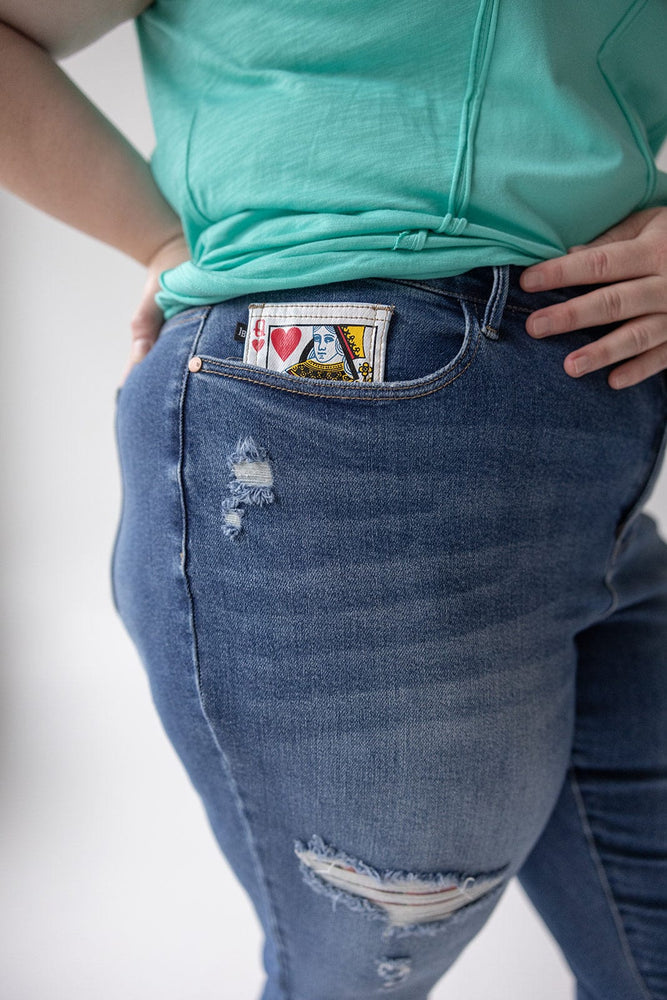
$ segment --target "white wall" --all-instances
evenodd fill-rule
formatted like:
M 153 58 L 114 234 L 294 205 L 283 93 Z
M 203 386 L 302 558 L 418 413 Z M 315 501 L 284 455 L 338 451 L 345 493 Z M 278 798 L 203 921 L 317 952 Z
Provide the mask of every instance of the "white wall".
M 121 502 L 113 429 L 114 392 L 129 349 L 129 320 L 144 283 L 143 269 L 116 252 L 0 192 L 0 267 L 3 385 L 2 579 L 4 666 L 0 690 L 0 770 L 4 807 L 1 865 L 0 992 L 10 1000 L 145 1000 L 256 1000 L 262 984 L 259 927 L 249 903 L 215 844 L 200 804 L 158 721 L 138 657 L 112 607 L 108 565 Z M 556 947 L 517 885 L 512 886 L 484 930 L 433 994 L 432 1000 L 517 1000 L 563 1000 L 572 996 L 572 979 Z M 133 28 L 125 25 L 64 64 L 65 68 L 146 155 L 153 143 Z M 648 509 L 667 513 L 667 486 L 664 474 Z

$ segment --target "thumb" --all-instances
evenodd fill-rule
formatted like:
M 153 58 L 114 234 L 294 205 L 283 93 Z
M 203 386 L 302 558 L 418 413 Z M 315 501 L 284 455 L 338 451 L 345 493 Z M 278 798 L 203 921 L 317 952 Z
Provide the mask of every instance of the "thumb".
M 154 297 L 156 289 L 147 287 L 130 323 L 131 333 L 130 358 L 137 364 L 147 354 L 156 341 L 163 321 L 163 314 L 155 302 Z
M 157 340 L 164 321 L 164 314 L 154 299 L 160 288 L 160 276 L 163 271 L 174 267 L 190 258 L 190 252 L 183 232 L 180 230 L 157 249 L 148 263 L 147 277 L 139 304 L 131 320 L 131 337 L 130 356 L 121 380 L 122 384 L 134 365 L 140 362 L 149 352 Z
M 120 385 L 122 386 L 127 376 L 134 365 L 139 363 L 149 352 L 157 340 L 164 318 L 163 314 L 155 301 L 155 295 L 159 287 L 157 279 L 151 276 L 145 285 L 141 300 L 130 322 L 131 332 L 131 339 L 129 357 L 121 377 Z

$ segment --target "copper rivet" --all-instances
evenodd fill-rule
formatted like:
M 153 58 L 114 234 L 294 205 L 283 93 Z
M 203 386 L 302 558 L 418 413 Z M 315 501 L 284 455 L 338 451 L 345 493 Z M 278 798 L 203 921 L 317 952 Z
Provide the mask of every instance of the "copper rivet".
M 201 369 L 202 365 L 202 360 L 199 356 L 194 356 L 190 359 L 188 367 L 191 372 L 197 372 Z

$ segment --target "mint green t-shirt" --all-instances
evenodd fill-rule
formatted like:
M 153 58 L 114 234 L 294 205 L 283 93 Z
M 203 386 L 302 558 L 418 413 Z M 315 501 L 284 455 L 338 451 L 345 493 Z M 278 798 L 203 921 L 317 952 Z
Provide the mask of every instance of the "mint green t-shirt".
M 162 274 L 158 301 L 168 317 L 189 306 L 226 300 L 237 295 L 367 277 L 425 278 L 457 274 L 475 267 L 509 263 L 525 265 L 563 254 L 573 244 L 585 243 L 639 208 L 667 204 L 667 173 L 657 170 L 655 157 L 667 133 L 667 0 L 235 0 L 156 0 L 136 21 L 156 139 L 151 165 L 158 185 L 181 218 L 193 259 Z

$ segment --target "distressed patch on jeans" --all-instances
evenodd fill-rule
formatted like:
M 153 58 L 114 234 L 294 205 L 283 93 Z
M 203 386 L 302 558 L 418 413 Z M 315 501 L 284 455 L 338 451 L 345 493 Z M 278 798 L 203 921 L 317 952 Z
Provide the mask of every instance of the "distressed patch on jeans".
M 227 537 L 234 538 L 241 534 L 245 508 L 251 504 L 262 505 L 272 503 L 275 499 L 273 487 L 273 474 L 266 450 L 258 446 L 250 436 L 240 440 L 228 458 L 227 463 L 232 473 L 232 477 L 228 483 L 229 495 L 222 501 L 223 525 L 223 532 Z
M 382 981 L 382 985 L 385 990 L 391 989 L 399 985 L 406 979 L 411 970 L 412 965 L 410 956 L 405 956 L 401 957 L 386 957 L 378 960 L 376 966 L 378 975 Z
M 418 873 L 400 870 L 381 871 L 328 845 L 316 833 L 307 843 L 296 841 L 294 847 L 304 879 L 314 890 L 329 897 L 335 906 L 339 901 L 353 910 L 384 919 L 390 931 L 430 933 L 444 925 L 451 916 L 503 884 L 505 868 L 481 874 L 454 873 L 450 872 Z
M 244 362 L 270 370 L 301 377 L 367 383 L 376 383 L 384 380 L 387 333 L 394 306 L 381 304 L 337 302 L 329 303 L 253 303 L 249 305 L 248 324 L 243 357 Z

